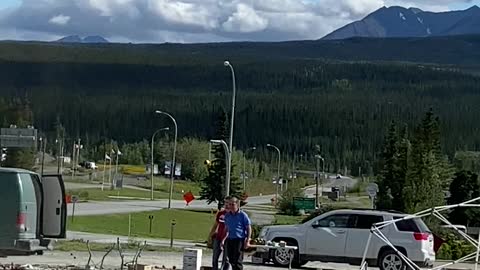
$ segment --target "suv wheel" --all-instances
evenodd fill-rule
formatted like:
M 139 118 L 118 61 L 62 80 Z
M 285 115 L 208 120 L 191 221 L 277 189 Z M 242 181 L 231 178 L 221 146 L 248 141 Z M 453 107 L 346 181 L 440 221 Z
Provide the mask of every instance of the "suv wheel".
M 379 266 L 380 270 L 404 270 L 406 269 L 404 261 L 401 258 L 396 252 L 392 250 L 388 250 L 388 251 L 383 252 L 379 258 Z
M 296 261 L 298 260 L 298 251 L 283 249 L 285 248 L 277 248 L 273 250 L 272 258 L 275 265 L 284 267 L 288 267 L 290 263 L 290 260 L 292 260 L 292 265 L 297 265 Z M 292 259 L 291 255 L 292 256 L 294 257 Z

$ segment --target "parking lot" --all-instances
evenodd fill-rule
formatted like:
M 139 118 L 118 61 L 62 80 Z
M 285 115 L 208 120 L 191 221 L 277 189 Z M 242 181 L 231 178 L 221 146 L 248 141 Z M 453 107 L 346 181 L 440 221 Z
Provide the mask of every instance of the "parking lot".
M 63 268 L 69 266 L 76 266 L 85 269 L 89 257 L 88 252 L 49 252 L 39 256 L 20 256 L 16 257 L 0 258 L 0 264 L 12 264 L 25 265 L 29 264 L 36 268 L 42 269 L 55 268 Z M 140 264 L 154 265 L 158 268 L 166 268 L 170 269 L 174 267 L 177 269 L 182 269 L 182 252 L 165 252 L 161 253 L 157 252 L 143 252 L 138 262 Z M 317 269 L 348 270 L 359 269 L 359 266 L 345 264 L 310 262 L 303 269 Z M 108 269 L 120 269 L 121 260 L 118 251 L 113 251 L 105 258 L 104 267 Z M 244 269 L 249 270 L 261 270 L 286 269 L 276 267 L 272 265 L 262 265 L 252 264 L 250 256 L 246 256 Z M 101 259 L 105 252 L 93 252 L 92 260 L 90 265 L 99 268 Z M 474 264 L 467 264 L 464 263 L 448 267 L 448 269 L 474 269 Z M 212 254 L 203 254 L 202 265 L 207 266 L 211 265 L 210 259 Z M 126 263 L 133 257 L 133 253 L 127 252 L 124 259 Z M 438 261 L 437 265 L 442 263 Z M 369 269 L 378 269 L 370 267 Z

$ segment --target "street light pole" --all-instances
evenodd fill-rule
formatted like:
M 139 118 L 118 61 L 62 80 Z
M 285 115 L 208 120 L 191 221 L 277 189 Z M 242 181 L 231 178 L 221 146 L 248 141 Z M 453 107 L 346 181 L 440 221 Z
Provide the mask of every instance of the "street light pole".
M 43 177 L 44 171 L 45 155 L 47 142 L 47 138 L 45 137 L 44 136 L 42 143 L 43 141 L 43 146 L 42 150 L 43 149 L 41 153 L 42 154 L 41 163 L 41 174 Z
M 323 196 L 323 185 L 325 179 L 326 181 L 325 168 L 325 160 L 326 159 L 322 158 L 322 183 L 321 181 L 322 194 Z
M 233 144 L 234 124 L 235 109 L 236 101 L 236 85 L 234 69 L 232 65 L 231 65 L 229 61 L 224 61 L 224 66 L 229 67 L 231 71 L 232 79 L 232 92 L 233 90 L 232 97 L 232 106 L 231 115 L 230 128 L 229 147 L 229 151 L 230 155 L 229 156 L 229 160 L 228 164 L 230 167 L 229 166 L 229 171 L 231 171 L 231 167 L 232 161 L 231 161 L 233 150 Z
M 173 121 L 175 130 L 174 141 L 174 145 L 172 161 L 171 166 L 171 174 L 170 187 L 168 205 L 168 209 L 172 208 L 171 207 L 171 203 L 173 195 L 174 178 L 175 168 L 175 157 L 176 153 L 177 141 L 178 130 L 177 123 L 174 117 L 168 113 L 158 110 L 156 110 L 155 113 L 160 114 L 166 115 L 167 116 Z
M 271 147 L 275 149 L 276 150 L 278 154 L 277 168 L 277 172 L 276 189 L 275 201 L 277 204 L 278 200 L 278 188 L 280 176 L 280 169 L 281 153 L 279 148 L 271 144 L 267 144 L 267 147 Z
M 325 165 L 324 158 L 320 155 L 316 154 L 315 157 L 317 162 L 316 163 L 316 184 L 315 189 L 316 187 L 315 201 L 317 209 L 319 206 L 320 208 L 319 189 L 320 175 L 319 171 L 320 169 L 320 165 L 319 163 L 321 159 L 322 161 L 323 166 L 322 171 L 322 180 L 324 176 L 324 169 Z M 322 195 L 323 193 L 323 180 L 320 188 L 322 189 Z
M 242 176 L 243 180 L 243 190 L 245 193 L 246 187 L 246 182 L 245 178 L 246 174 L 246 165 L 245 167 L 246 161 L 246 155 L 249 150 L 256 150 L 256 147 L 252 147 L 247 149 L 246 149 L 243 154 L 243 172 Z
M 221 144 L 223 147 L 225 152 L 226 168 L 225 190 L 225 197 L 229 196 L 230 192 L 230 167 L 231 154 L 229 151 L 228 146 L 224 140 L 212 140 L 209 142 L 216 144 Z
M 154 132 L 152 136 L 151 145 L 151 184 L 151 199 L 153 202 L 154 198 L 154 139 L 157 133 L 161 131 L 165 131 L 170 129 L 167 127 L 165 128 L 159 129 Z

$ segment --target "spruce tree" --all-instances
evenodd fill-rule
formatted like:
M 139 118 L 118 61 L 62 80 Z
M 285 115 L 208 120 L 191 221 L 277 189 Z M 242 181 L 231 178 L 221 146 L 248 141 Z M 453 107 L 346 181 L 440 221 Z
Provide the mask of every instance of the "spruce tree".
M 445 198 L 444 191 L 451 178 L 451 168 L 446 159 L 441 153 L 440 140 L 439 122 L 438 118 L 434 116 L 433 111 L 429 110 L 419 126 L 416 130 L 412 146 L 411 162 L 410 162 L 403 194 L 404 198 L 406 211 L 411 213 L 435 206 L 441 205 L 445 203 Z
M 450 196 L 448 199 L 448 204 L 456 204 L 479 197 L 480 195 L 480 187 L 478 179 L 478 175 L 469 171 L 465 171 L 463 170 L 456 173 L 454 178 L 450 185 Z M 480 210 L 473 208 L 455 208 L 449 215 L 451 222 L 455 224 L 460 224 L 468 226 L 477 226 L 480 222 Z
M 201 198 L 199 199 L 205 199 L 209 203 L 218 202 L 218 210 L 222 207 L 225 194 L 226 163 L 224 146 L 215 143 L 212 147 L 212 153 L 213 159 L 207 162 L 208 175 L 203 180 L 202 188 L 200 192 Z M 221 139 L 228 142 L 229 134 L 227 115 L 222 109 L 218 114 L 218 119 L 216 122 L 216 128 L 215 139 Z M 237 177 L 234 177 L 234 166 L 232 166 L 230 188 L 230 195 L 239 196 L 240 184 Z
M 397 156 L 395 170 L 396 170 L 395 177 L 396 177 L 391 186 L 391 192 L 393 197 L 392 202 L 392 209 L 403 212 L 405 211 L 405 204 L 403 196 L 403 191 L 405 184 L 408 171 L 408 166 L 410 159 L 411 148 L 411 144 L 408 135 L 408 129 L 406 125 L 405 125 L 400 132 L 399 136 L 399 140 L 397 143 Z
M 382 168 L 379 176 L 378 181 L 379 190 L 377 200 L 377 207 L 381 209 L 391 209 L 393 205 L 392 185 L 395 180 L 396 165 L 398 157 L 398 152 L 397 148 L 398 136 L 395 123 L 394 124 L 393 120 L 389 127 L 385 140 L 384 148 L 382 152 Z

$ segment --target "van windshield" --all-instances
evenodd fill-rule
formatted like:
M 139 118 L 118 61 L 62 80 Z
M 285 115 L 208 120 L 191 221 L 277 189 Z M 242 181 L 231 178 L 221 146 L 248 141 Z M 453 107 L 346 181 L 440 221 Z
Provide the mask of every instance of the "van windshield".
M 16 174 L 15 173 L 7 172 L 0 172 L 0 181 L 15 180 L 17 180 Z

